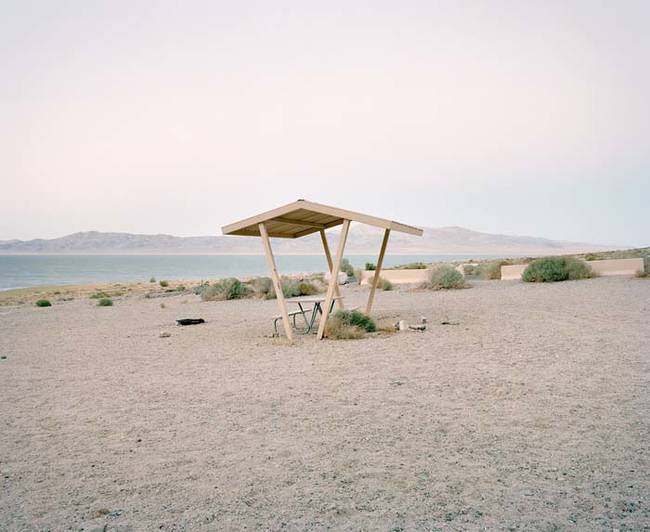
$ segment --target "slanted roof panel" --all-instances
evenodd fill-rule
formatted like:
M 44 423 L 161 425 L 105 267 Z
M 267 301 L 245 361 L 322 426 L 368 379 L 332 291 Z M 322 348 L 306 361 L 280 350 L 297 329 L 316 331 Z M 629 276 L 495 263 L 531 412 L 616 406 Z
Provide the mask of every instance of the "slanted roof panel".
M 359 213 L 303 200 L 299 200 L 289 204 L 223 227 L 222 231 L 224 235 L 259 236 L 259 223 L 265 223 L 270 237 L 297 238 L 331 227 L 342 224 L 345 219 L 383 228 L 419 236 L 423 233 L 422 229 L 404 224 Z

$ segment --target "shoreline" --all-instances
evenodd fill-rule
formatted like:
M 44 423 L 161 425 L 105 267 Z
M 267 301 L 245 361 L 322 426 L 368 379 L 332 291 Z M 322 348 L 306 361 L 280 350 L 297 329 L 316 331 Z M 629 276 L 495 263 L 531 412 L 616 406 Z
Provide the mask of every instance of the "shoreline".
M 38 299 L 49 299 L 53 305 L 81 299 L 90 299 L 93 294 L 102 293 L 111 298 L 124 299 L 134 296 L 151 297 L 167 297 L 177 295 L 194 295 L 192 289 L 206 283 L 213 283 L 228 278 L 227 276 L 196 279 L 159 279 L 154 282 L 148 281 L 102 282 L 94 283 L 47 285 L 0 290 L 0 307 L 13 306 L 33 305 Z M 294 279 L 306 278 L 325 274 L 322 272 L 299 272 L 282 276 Z M 237 278 L 243 283 L 262 276 L 238 276 Z M 161 281 L 167 282 L 167 286 L 160 286 Z

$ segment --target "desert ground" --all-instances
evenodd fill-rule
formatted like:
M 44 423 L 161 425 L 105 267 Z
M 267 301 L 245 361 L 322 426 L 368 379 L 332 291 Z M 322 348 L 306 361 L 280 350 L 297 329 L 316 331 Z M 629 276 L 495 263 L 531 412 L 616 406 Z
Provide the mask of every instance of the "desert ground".
M 141 294 L 127 295 L 106 308 L 87 298 L 56 302 L 52 308 L 8 304 L 0 309 L 0 530 L 452 530 L 499 529 L 548 530 L 642 530 L 650 527 L 650 280 L 631 278 L 600 278 L 553 284 L 483 281 L 466 290 L 432 292 L 408 289 L 377 293 L 375 314 L 382 324 L 428 317 L 427 332 L 379 333 L 360 340 L 316 342 L 315 337 L 299 337 L 293 346 L 270 335 L 277 302 L 257 300 L 202 302 L 193 294 L 146 299 Z M 360 305 L 368 292 L 356 286 L 343 289 L 347 304 Z M 203 317 L 208 323 L 187 327 L 174 326 L 175 318 Z

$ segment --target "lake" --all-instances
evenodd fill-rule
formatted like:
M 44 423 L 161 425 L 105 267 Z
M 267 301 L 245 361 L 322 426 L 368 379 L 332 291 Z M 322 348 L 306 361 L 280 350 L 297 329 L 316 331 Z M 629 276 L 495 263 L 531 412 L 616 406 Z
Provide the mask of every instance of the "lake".
M 44 285 L 83 284 L 107 282 L 147 281 L 152 277 L 159 279 L 206 279 L 268 275 L 266 260 L 263 255 L 0 255 L 0 290 Z M 327 269 L 325 257 L 317 255 L 280 255 L 275 258 L 281 274 L 316 272 L 322 272 Z M 426 262 L 464 260 L 497 257 L 488 255 L 386 255 L 384 267 L 419 261 Z M 361 267 L 367 262 L 376 262 L 377 257 L 372 255 L 351 255 L 347 257 L 355 267 Z

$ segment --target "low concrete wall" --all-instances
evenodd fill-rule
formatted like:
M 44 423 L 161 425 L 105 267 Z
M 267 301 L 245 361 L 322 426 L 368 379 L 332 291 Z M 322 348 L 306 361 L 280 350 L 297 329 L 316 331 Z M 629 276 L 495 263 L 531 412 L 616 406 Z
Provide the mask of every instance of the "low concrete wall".
M 638 271 L 644 271 L 644 258 L 633 258 L 631 259 L 610 259 L 606 260 L 586 261 L 595 273 L 602 276 L 621 275 L 633 275 Z M 520 279 L 527 265 L 522 264 L 518 265 L 509 265 L 501 267 L 501 280 L 515 280 Z
M 501 266 L 501 280 L 516 280 L 521 279 L 523 272 L 527 266 L 526 264 L 519 264 L 517 265 L 507 265 Z
M 638 271 L 644 271 L 644 262 L 643 258 L 633 258 L 631 259 L 622 259 L 602 260 L 590 261 L 586 262 L 592 267 L 592 270 L 602 276 L 615 275 L 633 275 Z
M 380 276 L 394 284 L 400 284 L 421 283 L 427 280 L 430 270 L 426 269 L 398 270 L 382 269 Z M 360 285 L 366 285 L 370 283 L 376 271 L 361 271 L 361 276 Z

